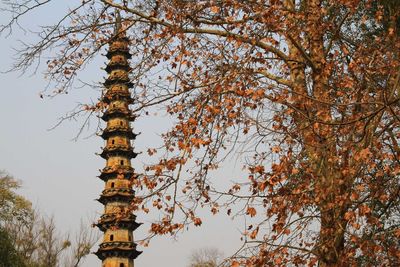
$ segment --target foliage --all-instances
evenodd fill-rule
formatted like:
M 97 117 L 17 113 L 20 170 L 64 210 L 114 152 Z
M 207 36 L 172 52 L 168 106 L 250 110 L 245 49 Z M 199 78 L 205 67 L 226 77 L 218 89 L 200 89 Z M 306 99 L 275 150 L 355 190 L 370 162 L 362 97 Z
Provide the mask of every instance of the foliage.
M 0 210 L 2 210 L 0 224 L 0 267 L 54 267 L 58 266 L 73 267 L 78 267 L 85 256 L 89 254 L 92 247 L 97 240 L 97 236 L 88 229 L 87 225 L 81 224 L 80 232 L 77 234 L 75 242 L 70 241 L 67 235 L 64 239 L 57 231 L 53 217 L 48 219 L 32 209 L 30 202 L 15 192 L 21 184 L 11 176 L 3 173 L 0 177 Z
M 25 222 L 13 221 L 6 224 L 5 228 L 12 241 L 13 246 L 28 267 L 55 267 L 59 266 L 72 267 L 78 267 L 86 256 L 90 254 L 90 250 L 98 239 L 98 236 L 93 233 L 91 229 L 88 229 L 88 225 L 82 223 L 79 231 L 73 241 L 68 235 L 61 235 L 57 229 L 53 217 L 47 218 L 41 216 L 35 211 Z
M 25 267 L 23 260 L 19 254 L 15 249 L 7 233 L 4 229 L 0 228 L 0 267 Z
M 11 176 L 7 174 L 3 171 L 0 171 L 0 225 L 3 225 L 4 222 L 13 219 L 20 220 L 24 220 L 31 212 L 31 203 L 27 200 L 14 192 L 20 187 L 20 183 Z
M 123 15 L 123 24 L 132 41 L 132 80 L 137 101 L 135 111 L 143 116 L 154 106 L 163 105 L 175 123 L 164 135 L 164 147 L 148 149 L 149 155 L 158 156 L 159 162 L 146 168 L 146 172 L 132 183 L 141 192 L 132 208 L 148 212 L 151 207 L 164 215 L 150 226 L 152 235 L 175 234 L 189 224 L 200 226 L 202 222 L 196 212 L 197 207 L 208 207 L 214 215 L 225 209 L 229 216 L 243 216 L 252 223 L 243 232 L 244 247 L 232 259 L 231 266 L 298 266 L 378 265 L 397 266 L 400 260 L 399 196 L 400 152 L 399 144 L 400 54 L 398 1 L 347 0 L 183 1 L 134 1 L 89 0 L 81 2 L 67 14 L 59 14 L 62 18 L 58 24 L 43 28 L 39 43 L 23 47 L 14 68 L 24 70 L 52 48 L 51 58 L 48 62 L 47 75 L 59 89 L 48 94 L 66 93 L 78 73 L 113 37 L 114 10 L 119 9 Z M 229 187 L 217 188 L 213 174 L 229 153 L 238 153 L 248 176 Z M 13 26 L 19 18 L 49 2 L 24 1 L 24 6 L 18 2 L 8 6 L 14 17 L 3 31 Z M 83 108 L 90 112 L 102 110 L 104 103 Z

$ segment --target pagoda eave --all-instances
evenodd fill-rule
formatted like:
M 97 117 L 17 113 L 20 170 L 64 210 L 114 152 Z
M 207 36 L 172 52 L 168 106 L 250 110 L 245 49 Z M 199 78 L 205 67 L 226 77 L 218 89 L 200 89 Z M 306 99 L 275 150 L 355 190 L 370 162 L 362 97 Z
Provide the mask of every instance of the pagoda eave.
M 129 242 L 108 242 L 100 244 L 100 248 L 93 254 L 96 254 L 100 260 L 104 260 L 105 258 L 112 257 L 120 257 L 134 259 L 138 257 L 142 252 L 136 250 L 136 244 Z
M 137 134 L 133 133 L 131 128 L 121 128 L 107 129 L 107 128 L 99 135 L 105 140 L 111 136 L 121 134 L 133 140 L 136 138 Z
M 128 72 L 132 70 L 130 66 L 127 64 L 116 63 L 114 64 L 108 64 L 104 70 L 108 73 L 109 73 L 114 70 L 119 69 L 120 69 L 124 70 Z
M 104 232 L 108 229 L 115 228 L 122 228 L 127 229 L 131 231 L 133 231 L 135 230 L 143 224 L 141 223 L 137 223 L 136 221 L 132 220 L 126 220 L 122 219 L 118 220 L 114 219 L 112 220 L 99 220 L 99 222 L 95 225 L 103 232 Z
M 125 85 L 129 88 L 131 88 L 133 87 L 133 83 L 127 78 L 107 78 L 103 84 L 103 85 L 108 88 L 109 87 L 112 85 L 124 84 Z
M 115 35 L 110 41 L 110 42 L 119 41 L 130 42 L 130 39 L 128 37 L 123 34 L 118 34 L 120 35 Z
M 118 100 L 123 100 L 127 102 L 128 104 L 132 104 L 134 103 L 134 99 L 132 99 L 131 95 L 126 93 L 119 92 L 117 93 L 112 93 L 114 94 L 108 93 L 110 94 L 106 95 L 102 98 L 102 102 L 109 104 L 113 101 Z
M 123 175 L 125 179 L 130 179 L 135 175 L 134 170 L 132 167 L 128 166 L 120 166 L 117 168 L 113 168 L 107 167 L 103 168 L 103 169 L 98 177 L 99 178 L 105 182 L 115 177 L 116 175 L 121 174 Z
M 117 109 L 116 108 L 108 110 L 101 116 L 102 120 L 107 121 L 111 118 L 120 117 L 124 118 L 130 121 L 134 121 L 137 116 L 124 109 Z
M 132 192 L 128 193 L 117 192 L 105 194 L 100 195 L 100 198 L 98 199 L 97 200 L 104 205 L 110 202 L 117 201 L 127 202 L 131 202 L 132 201 L 134 197 L 134 193 L 132 189 Z
M 129 51 L 129 50 L 116 49 L 114 50 L 109 51 L 106 55 L 107 58 L 110 59 L 115 55 L 122 55 L 128 59 L 131 59 L 132 57 L 132 56 Z
M 116 149 L 108 150 L 109 149 L 104 149 L 102 153 L 98 155 L 100 156 L 104 159 L 107 159 L 113 156 L 124 156 L 130 159 L 136 158 L 136 157 L 138 154 L 129 149 L 123 150 L 125 149 L 117 148 Z

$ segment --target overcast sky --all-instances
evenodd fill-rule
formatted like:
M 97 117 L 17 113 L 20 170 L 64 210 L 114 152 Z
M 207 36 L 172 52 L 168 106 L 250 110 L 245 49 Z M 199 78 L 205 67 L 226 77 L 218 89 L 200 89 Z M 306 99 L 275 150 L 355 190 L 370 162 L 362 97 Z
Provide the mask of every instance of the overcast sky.
M 95 200 L 103 189 L 103 182 L 97 178 L 98 170 L 104 167 L 105 161 L 94 154 L 104 145 L 100 137 L 81 138 L 76 142 L 71 140 L 79 130 L 80 122 L 68 122 L 51 131 L 47 130 L 57 123 L 57 119 L 76 106 L 76 102 L 89 102 L 98 98 L 100 92 L 85 87 L 74 90 L 69 94 L 51 99 L 41 99 L 38 94 L 47 84 L 40 72 L 35 74 L 27 73 L 21 76 L 20 73 L 0 73 L 1 96 L 0 111 L 1 130 L 0 135 L 0 169 L 5 170 L 23 182 L 23 187 L 20 192 L 33 202 L 42 212 L 50 216 L 54 215 L 57 226 L 60 231 L 74 233 L 79 227 L 80 221 L 99 217 L 102 206 Z M 138 247 L 143 252 L 135 262 L 135 266 L 141 267 L 154 266 L 185 267 L 192 251 L 204 247 L 216 247 L 227 255 L 232 253 L 240 246 L 239 222 L 233 223 L 226 215 L 212 216 L 207 212 L 202 227 L 195 227 L 181 235 L 175 240 L 167 236 L 154 239 L 147 248 Z M 154 117 L 150 118 L 140 118 L 134 125 L 135 131 L 144 133 L 135 140 L 136 152 L 145 151 L 147 147 L 161 142 L 159 135 L 169 123 L 168 117 Z M 18 38 L 27 42 L 35 41 L 29 33 L 24 34 L 17 29 L 12 36 L 1 36 L 0 48 L 1 64 L 0 70 L 5 71 L 12 65 L 14 52 L 13 48 L 18 47 Z M 54 3 L 51 10 L 45 9 L 28 18 L 21 25 L 32 27 L 53 20 L 62 15 L 62 7 Z M 105 60 L 100 58 L 81 77 L 87 82 L 101 82 L 106 73 L 99 69 Z M 241 167 L 233 164 L 229 167 L 219 172 L 220 179 L 231 179 L 240 174 L 236 171 Z M 138 238 L 143 237 L 149 229 L 148 219 L 139 215 L 137 221 L 144 223 L 135 233 Z M 100 266 L 100 261 L 92 254 L 82 266 Z M 133 161 L 134 167 L 139 169 L 147 159 L 143 154 Z M 95 130 L 95 126 L 83 133 L 82 137 L 90 136 Z M 4 23 L 5 16 L 1 16 L 0 22 Z

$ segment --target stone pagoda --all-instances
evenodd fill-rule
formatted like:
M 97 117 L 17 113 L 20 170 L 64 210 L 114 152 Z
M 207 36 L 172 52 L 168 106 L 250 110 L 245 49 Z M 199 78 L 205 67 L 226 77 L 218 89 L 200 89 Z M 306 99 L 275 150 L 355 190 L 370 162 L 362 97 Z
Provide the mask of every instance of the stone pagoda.
M 133 236 L 133 232 L 140 224 L 135 221 L 136 216 L 128 209 L 134 197 L 134 192 L 130 182 L 136 177 L 131 164 L 131 159 L 136 157 L 131 142 L 136 136 L 133 132 L 130 124 L 135 118 L 128 106 L 133 103 L 130 91 L 132 84 L 129 78 L 130 67 L 128 61 L 131 57 L 129 50 L 129 41 L 123 29 L 118 14 L 116 23 L 114 36 L 110 41 L 107 56 L 109 62 L 105 70 L 109 74 L 104 83 L 106 89 L 102 101 L 107 107 L 101 118 L 106 122 L 106 127 L 100 136 L 105 140 L 105 146 L 100 156 L 106 160 L 106 166 L 98 177 L 106 183 L 98 201 L 104 205 L 104 211 L 97 223 L 98 228 L 104 233 L 102 242 L 96 254 L 102 262 L 102 267 L 134 267 L 134 260 L 141 252 L 137 251 Z

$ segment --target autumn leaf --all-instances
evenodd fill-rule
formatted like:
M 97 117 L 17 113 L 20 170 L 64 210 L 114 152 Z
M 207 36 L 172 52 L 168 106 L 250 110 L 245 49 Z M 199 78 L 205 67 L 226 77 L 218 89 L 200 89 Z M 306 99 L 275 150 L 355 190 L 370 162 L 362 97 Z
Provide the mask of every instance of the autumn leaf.
M 358 199 L 359 199 L 359 194 L 356 192 L 352 192 L 350 198 L 353 202 L 354 201 Z
M 249 170 L 253 173 L 257 173 L 261 174 L 263 173 L 265 169 L 264 166 L 259 165 L 257 166 L 249 168 L 251 169 Z
M 267 182 L 265 181 L 261 182 L 258 183 L 258 188 L 260 191 L 264 191 L 267 185 Z
M 398 238 L 400 238 L 400 229 L 396 229 L 394 232 L 395 236 Z
M 220 12 L 220 8 L 217 6 L 213 6 L 210 8 L 211 12 L 215 14 Z
M 295 168 L 294 167 L 291 171 L 291 174 L 294 175 L 298 174 L 300 171 L 299 169 Z
M 282 264 L 282 259 L 283 258 L 279 257 L 274 259 L 274 263 L 275 265 L 279 265 Z
M 191 117 L 190 119 L 189 117 L 188 124 L 191 125 L 196 125 L 197 124 L 197 120 Z
M 246 214 L 252 216 L 250 217 L 254 217 L 256 214 L 257 213 L 255 208 L 251 207 L 248 207 L 246 213 Z
M 255 239 L 258 233 L 259 229 L 258 226 L 256 229 L 251 232 L 249 236 L 251 239 Z
M 212 207 L 211 210 L 211 211 L 214 216 L 217 212 L 218 214 L 218 209 L 216 207 Z
M 371 208 L 368 206 L 364 204 L 359 207 L 359 212 L 360 216 L 366 215 L 371 213 Z
M 371 153 L 369 148 L 366 148 L 361 150 L 355 155 L 355 159 L 358 160 L 365 160 L 369 159 L 372 154 L 373 153 Z
M 279 153 L 281 150 L 282 149 L 278 146 L 273 146 L 271 149 L 273 153 Z
M 348 221 L 354 218 L 354 212 L 353 211 L 349 211 L 345 213 L 344 218 L 344 219 Z
M 197 217 L 193 219 L 194 225 L 196 226 L 200 226 L 202 224 L 202 220 L 199 218 Z

